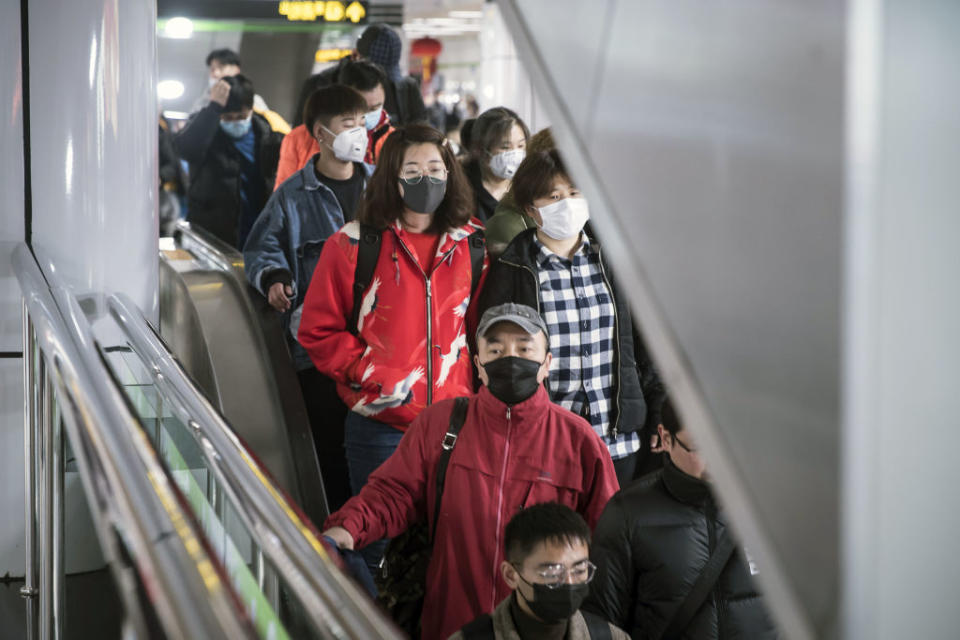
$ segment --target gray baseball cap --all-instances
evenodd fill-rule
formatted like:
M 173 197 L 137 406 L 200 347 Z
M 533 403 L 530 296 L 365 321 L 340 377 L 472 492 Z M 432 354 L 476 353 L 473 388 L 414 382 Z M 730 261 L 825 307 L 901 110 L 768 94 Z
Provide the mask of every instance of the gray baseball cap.
M 480 320 L 476 336 L 478 340 L 485 335 L 489 328 L 498 322 L 510 322 L 520 326 L 523 330 L 532 335 L 542 331 L 549 342 L 549 334 L 545 322 L 539 313 L 531 307 L 515 303 L 505 303 L 487 309 L 483 314 Z

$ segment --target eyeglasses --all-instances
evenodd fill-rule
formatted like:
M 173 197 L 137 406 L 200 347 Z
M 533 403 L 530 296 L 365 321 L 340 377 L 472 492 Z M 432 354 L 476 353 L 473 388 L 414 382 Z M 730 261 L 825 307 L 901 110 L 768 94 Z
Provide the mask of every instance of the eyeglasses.
M 673 438 L 676 443 L 683 449 L 689 453 L 697 453 L 697 448 L 692 448 L 687 445 L 682 441 L 674 434 Z
M 535 570 L 535 574 L 544 581 L 543 585 L 550 589 L 556 589 L 569 582 L 576 584 L 585 584 L 591 582 L 595 575 L 597 567 L 592 563 L 588 561 L 569 569 L 562 564 L 552 565 Z M 529 584 L 533 584 L 522 577 L 522 568 L 514 564 L 515 568 L 522 579 Z
M 400 178 L 405 184 L 414 185 L 419 184 L 425 175 L 431 183 L 436 184 L 442 183 L 446 178 L 448 172 L 446 168 L 437 166 L 429 168 L 425 174 L 418 168 L 410 168 L 406 169 L 401 173 Z

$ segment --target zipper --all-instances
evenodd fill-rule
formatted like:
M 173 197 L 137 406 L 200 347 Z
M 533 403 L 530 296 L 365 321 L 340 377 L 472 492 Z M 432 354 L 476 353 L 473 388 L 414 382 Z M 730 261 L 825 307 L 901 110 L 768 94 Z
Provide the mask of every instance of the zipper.
M 507 427 L 502 464 L 499 482 L 498 495 L 497 510 L 495 550 L 493 572 L 493 583 L 491 595 L 491 611 L 497 606 L 496 592 L 496 586 L 498 582 L 499 570 L 497 559 L 501 545 L 501 535 L 502 509 L 504 494 L 504 485 L 510 446 L 510 439 L 512 427 L 511 416 L 511 409 L 508 405 L 506 409 L 505 415 L 507 422 Z
M 717 542 L 716 537 L 716 509 L 712 502 L 708 501 L 705 510 L 708 532 L 708 558 L 711 557 L 715 550 Z M 721 598 L 719 596 L 719 579 L 711 592 L 711 601 L 713 605 L 717 620 L 718 637 L 722 637 L 722 619 L 723 615 Z
M 616 381 L 616 393 L 614 405 L 616 408 L 616 419 L 612 425 L 609 433 L 610 437 L 615 438 L 619 437 L 619 426 L 622 415 L 621 398 L 622 381 L 621 374 L 622 373 L 620 364 L 621 356 L 620 335 L 619 331 L 620 319 L 617 310 L 617 305 L 614 291 L 606 272 L 600 249 L 599 248 L 597 253 L 600 266 L 601 274 L 610 296 L 613 308 L 614 320 L 614 334 L 613 338 L 615 359 L 614 373 Z
M 432 404 L 433 387 L 432 364 L 433 353 L 432 340 L 432 307 L 431 303 L 432 293 L 431 281 L 429 276 L 426 276 L 426 310 L 427 338 L 426 345 L 427 349 L 426 368 L 428 385 L 427 386 L 427 394 L 426 405 Z

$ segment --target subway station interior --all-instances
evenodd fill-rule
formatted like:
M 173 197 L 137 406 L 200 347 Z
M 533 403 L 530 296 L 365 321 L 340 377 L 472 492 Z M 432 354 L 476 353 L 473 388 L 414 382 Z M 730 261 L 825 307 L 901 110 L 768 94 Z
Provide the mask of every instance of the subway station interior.
M 626 638 L 950 639 L 960 637 L 960 463 L 960 83 L 960 4 L 954 0 L 433 0 L 316 2 L 255 0 L 3 0 L 0 14 L 0 639 L 377 639 L 474 637 L 478 617 L 488 638 Z M 632 553 L 633 578 L 615 588 L 606 537 L 612 505 L 639 519 L 654 507 L 642 500 L 672 473 L 706 488 L 708 533 L 698 554 L 669 537 L 690 523 L 631 528 L 632 543 L 654 530 L 663 542 Z M 552 560 L 530 574 L 514 554 L 554 549 L 563 532 L 515 544 L 524 511 L 555 501 L 592 532 L 578 566 Z M 586 391 L 573 409 L 555 396 L 565 365 L 590 389 L 590 347 L 572 359 L 555 340 L 587 340 L 575 327 L 557 337 L 558 264 L 564 266 L 573 309 L 605 346 L 599 359 L 614 395 Z M 511 449 L 511 415 L 543 395 L 540 410 L 586 439 Z M 518 382 L 524 358 L 486 352 L 505 324 L 545 341 L 530 392 Z M 416 526 L 432 547 L 417 583 L 385 583 Z M 486 309 L 482 302 L 524 268 L 535 276 L 536 304 L 508 295 Z M 642 381 L 644 416 L 631 432 L 621 398 L 628 370 Z M 525 227 L 497 245 L 494 226 L 510 199 Z M 401 293 L 401 273 L 426 280 L 426 313 Z M 377 278 L 359 278 L 372 220 L 387 220 L 375 229 Z M 424 608 L 411 627 L 390 597 L 417 592 Z M 388 354 L 414 369 L 371 386 Z M 273 242 L 286 246 L 287 268 L 256 267 Z M 330 201 L 336 224 L 320 234 L 308 219 Z M 484 420 L 483 406 L 506 407 L 506 436 Z M 357 450 L 391 447 L 360 476 Z M 500 357 L 516 366 L 512 387 L 495 384 Z M 602 588 L 630 610 L 615 620 L 603 606 Z M 558 167 L 544 192 L 530 187 L 540 166 Z M 560 596 L 576 599 L 564 616 L 545 615 Z M 471 399 L 458 436 L 456 395 Z M 658 401 L 643 381 L 645 365 L 658 378 Z M 486 123 L 492 109 L 508 124 L 495 135 Z M 597 274 L 586 293 L 574 265 Z M 417 257 L 425 246 L 437 256 L 433 272 Z M 589 489 L 586 450 L 599 452 Z M 555 476 L 575 463 L 578 476 L 567 483 Z M 570 260 L 553 247 L 572 236 Z M 697 475 L 681 464 L 692 456 L 703 462 Z M 518 266 L 527 241 L 539 254 Z M 424 469 L 410 469 L 422 441 Z M 343 409 L 323 413 L 321 395 Z M 590 326 L 593 311 L 615 320 Z

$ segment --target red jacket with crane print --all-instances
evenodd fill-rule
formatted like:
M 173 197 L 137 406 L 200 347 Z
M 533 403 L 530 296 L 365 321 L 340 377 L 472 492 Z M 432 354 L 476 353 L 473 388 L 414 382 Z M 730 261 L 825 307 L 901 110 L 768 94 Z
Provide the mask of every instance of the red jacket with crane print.
M 383 231 L 380 253 L 369 288 L 364 292 L 356 337 L 346 329 L 353 304 L 353 288 L 361 225 L 351 221 L 326 241 L 307 292 L 297 337 L 319 371 L 336 381 L 338 393 L 350 410 L 403 430 L 427 406 L 442 399 L 471 395 L 473 388 L 473 373 L 468 347 L 468 315 L 474 326 L 470 291 L 472 274 L 468 236 L 481 227 L 476 220 L 442 234 L 434 260 L 421 262 L 412 243 L 403 241 L 407 234 L 399 223 Z M 489 261 L 486 257 L 478 292 L 483 284 Z M 425 272 L 420 263 L 432 264 Z

